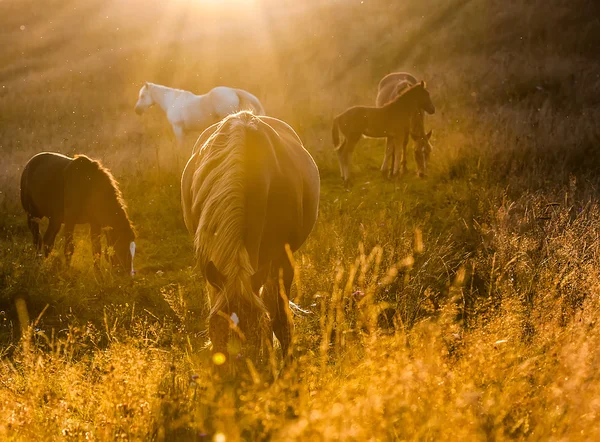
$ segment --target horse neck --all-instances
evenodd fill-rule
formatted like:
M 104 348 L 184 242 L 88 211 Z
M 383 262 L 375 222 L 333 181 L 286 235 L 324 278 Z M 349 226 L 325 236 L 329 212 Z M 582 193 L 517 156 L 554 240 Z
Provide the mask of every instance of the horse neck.
M 394 101 L 389 104 L 390 108 L 395 111 L 400 109 L 403 110 L 413 110 L 418 109 L 418 105 L 417 96 L 411 91 L 400 96 L 400 98 Z
M 120 201 L 112 191 L 110 191 L 102 197 L 98 204 L 95 204 L 96 213 L 95 218 L 104 226 L 110 226 L 119 235 L 133 232 L 130 221 L 126 212 Z
M 165 86 L 151 84 L 150 87 L 150 92 L 152 99 L 163 111 L 167 112 L 170 107 L 175 99 L 186 91 L 170 88 Z
M 131 224 L 129 219 L 125 211 L 122 206 L 117 202 L 118 208 L 113 214 L 111 222 L 111 225 L 115 231 L 119 232 L 128 233 L 132 232 Z
M 423 109 L 418 108 L 414 113 L 412 117 L 411 132 L 416 136 L 421 137 L 425 136 L 424 119 Z
M 105 224 L 109 225 L 112 229 L 114 233 L 115 238 L 124 237 L 134 237 L 132 226 L 126 213 L 120 205 L 118 210 L 111 215 L 113 216 L 107 217 Z

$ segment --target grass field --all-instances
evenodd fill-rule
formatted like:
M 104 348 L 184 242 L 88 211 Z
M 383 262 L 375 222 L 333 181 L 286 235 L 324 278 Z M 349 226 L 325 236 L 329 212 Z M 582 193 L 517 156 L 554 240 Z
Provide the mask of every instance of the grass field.
M 593 0 L 512 1 L 461 0 L 383 1 L 280 1 L 5 0 L 0 3 L 0 254 L 0 440 L 102 440 L 213 441 L 262 440 L 597 440 L 600 436 L 600 205 L 598 199 L 600 180 L 600 9 Z M 319 165 L 322 184 L 319 220 L 307 243 L 295 254 L 297 277 L 290 298 L 312 313 L 295 317 L 295 360 L 286 369 L 243 373 L 233 382 L 218 382 L 213 376 L 204 320 L 207 312 L 204 282 L 194 267 L 193 247 L 181 214 L 179 178 L 195 137 L 178 150 L 165 117 L 155 108 L 140 118 L 132 110 L 144 80 L 203 93 L 217 84 L 244 88 L 259 96 L 269 114 L 291 123 Z M 87 225 L 76 229 L 76 250 L 71 268 L 65 268 L 60 233 L 54 253 L 45 261 L 36 258 L 19 199 L 19 176 L 29 157 L 42 150 L 85 154 L 103 161 L 119 181 L 138 235 L 135 278 L 114 274 L 108 265 L 94 272 Z M 425 79 L 438 112 L 425 120 L 434 135 L 429 177 L 419 180 L 411 158 L 407 175 L 391 182 L 377 171 L 384 154 L 382 140 L 362 140 L 354 157 L 352 191 L 343 188 L 330 135 L 330 119 L 350 105 L 374 103 L 379 78 L 391 71 L 409 71 Z

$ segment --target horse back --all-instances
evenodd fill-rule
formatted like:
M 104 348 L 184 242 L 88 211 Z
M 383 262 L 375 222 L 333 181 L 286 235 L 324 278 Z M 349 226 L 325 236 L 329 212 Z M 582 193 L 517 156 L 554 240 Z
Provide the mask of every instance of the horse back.
M 317 219 L 320 185 L 320 179 L 318 169 L 310 154 L 306 151 L 293 129 L 285 123 L 274 118 L 261 117 L 260 130 L 248 133 L 245 164 L 246 170 L 246 248 L 257 271 L 268 266 L 270 262 L 285 259 L 285 245 L 289 244 L 292 251 L 297 250 L 304 242 L 312 230 Z
M 397 125 L 397 119 L 381 108 L 370 106 L 353 106 L 341 114 L 336 118 L 340 129 L 346 138 L 358 140 L 362 134 L 370 137 L 385 137 L 393 133 Z
M 396 72 L 388 74 L 381 79 L 378 86 L 378 91 L 391 84 L 395 84 L 402 81 L 406 81 L 413 85 L 419 81 L 411 74 L 406 72 Z
M 21 178 L 21 200 L 23 207 L 27 213 L 34 217 L 41 218 L 45 217 L 57 219 L 61 223 L 64 217 L 64 169 L 74 160 L 66 156 L 57 153 L 49 152 L 43 152 L 36 155 L 29 160 L 24 169 Z
M 195 237 L 197 260 L 203 272 L 208 261 L 213 261 L 219 270 L 230 277 L 235 274 L 232 267 L 239 266 L 239 274 L 257 275 L 259 279 L 268 274 L 272 264 L 278 265 L 285 256 L 285 244 L 290 244 L 293 251 L 299 248 L 308 236 L 316 221 L 320 186 L 317 166 L 292 129 L 284 123 L 272 118 L 255 116 L 247 111 L 232 115 L 219 124 L 211 127 L 202 145 L 197 146 L 182 175 L 182 203 L 186 227 Z

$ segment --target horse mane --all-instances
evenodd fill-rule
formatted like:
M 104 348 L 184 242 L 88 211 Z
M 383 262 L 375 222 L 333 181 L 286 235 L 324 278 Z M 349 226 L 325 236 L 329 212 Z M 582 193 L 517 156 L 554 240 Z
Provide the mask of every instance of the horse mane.
M 97 181 L 94 183 L 107 189 L 108 189 L 109 195 L 116 203 L 120 210 L 124 222 L 122 226 L 118 226 L 130 231 L 134 238 L 135 236 L 135 231 L 127 212 L 127 207 L 119 187 L 118 183 L 110 171 L 102 165 L 100 161 L 92 159 L 84 155 L 74 155 L 74 161 L 77 162 L 82 171 L 85 171 Z
M 259 130 L 260 120 L 250 112 L 243 111 L 230 115 L 223 119 L 216 130 L 206 141 L 199 151 L 199 163 L 192 183 L 193 207 L 202 207 L 195 235 L 195 245 L 198 263 L 203 273 L 210 260 L 225 277 L 225 286 L 211 302 L 210 317 L 218 312 L 231 300 L 238 296 L 252 307 L 266 313 L 266 309 L 261 299 L 252 291 L 251 278 L 255 272 L 245 245 L 246 211 L 246 168 L 245 163 L 247 138 L 248 134 Z
M 421 82 L 417 83 L 403 89 L 400 94 L 399 94 L 394 98 L 384 105 L 383 107 L 392 105 L 404 100 L 414 93 L 414 91 L 421 87 Z M 426 86 L 426 85 L 424 81 L 423 80 L 423 84 L 422 86 L 424 90 Z
M 154 83 L 150 82 L 145 82 L 144 85 L 148 85 L 152 86 L 156 88 L 162 89 L 166 89 L 179 92 L 189 92 L 187 90 L 171 87 Z

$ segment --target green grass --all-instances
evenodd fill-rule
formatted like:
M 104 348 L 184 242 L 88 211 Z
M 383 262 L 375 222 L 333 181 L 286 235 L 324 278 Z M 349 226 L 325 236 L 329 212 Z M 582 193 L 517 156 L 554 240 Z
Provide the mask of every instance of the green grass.
M 97 2 L 11 0 L 0 2 L 0 37 L 5 43 L 0 53 L 0 295 L 0 440 L 219 440 L 220 433 L 228 440 L 590 440 L 598 438 L 600 333 L 597 328 L 600 254 L 598 219 L 600 83 L 597 54 L 600 32 L 595 1 L 458 1 L 384 2 L 258 2 L 252 7 L 226 7 L 182 0 L 150 6 L 142 0 Z M 192 241 L 183 225 L 178 181 L 194 136 L 178 151 L 165 118 L 155 108 L 141 118 L 133 112 L 137 92 L 145 80 L 201 92 L 220 84 L 246 88 L 260 97 L 268 113 L 291 123 L 318 164 L 322 181 L 319 221 L 307 242 L 295 255 L 298 276 L 290 296 L 311 314 L 294 317 L 296 359 L 287 369 L 243 370 L 235 381 L 223 382 L 214 377 L 204 320 L 207 312 L 204 282 L 194 267 Z M 71 268 L 65 268 L 60 234 L 55 252 L 46 261 L 36 258 L 18 197 L 20 172 L 30 156 L 43 150 L 86 154 L 102 160 L 118 179 L 138 234 L 135 279 L 115 275 L 107 265 L 94 272 L 86 225 L 76 228 L 76 253 Z M 434 149 L 428 179 L 417 179 L 411 157 L 408 175 L 392 182 L 383 178 L 378 169 L 383 157 L 382 141 L 362 140 L 353 161 L 353 188 L 343 189 L 330 139 L 330 118 L 352 104 L 373 104 L 380 76 L 397 69 L 425 78 L 438 112 L 425 120 L 433 132 Z

